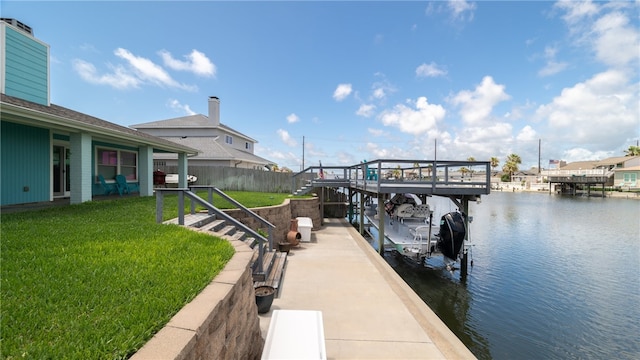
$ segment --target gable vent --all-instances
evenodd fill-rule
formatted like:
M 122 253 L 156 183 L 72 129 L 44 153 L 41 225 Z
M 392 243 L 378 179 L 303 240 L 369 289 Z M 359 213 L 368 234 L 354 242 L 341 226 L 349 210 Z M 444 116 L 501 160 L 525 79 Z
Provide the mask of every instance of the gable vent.
M 30 35 L 33 35 L 33 31 L 31 27 L 15 19 L 9 18 L 0 18 L 0 20 L 13 26 L 17 28 Z

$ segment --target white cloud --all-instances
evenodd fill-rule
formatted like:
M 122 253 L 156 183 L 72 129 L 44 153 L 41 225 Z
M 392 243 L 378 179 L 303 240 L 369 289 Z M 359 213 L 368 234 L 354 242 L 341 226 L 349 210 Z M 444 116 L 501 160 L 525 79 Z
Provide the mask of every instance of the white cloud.
M 539 107 L 536 112 L 536 116 L 546 121 L 553 132 L 556 142 L 563 142 L 572 143 L 583 146 L 591 146 L 595 149 L 607 148 L 612 149 L 617 147 L 627 139 L 630 134 L 638 134 L 638 126 L 640 122 L 640 114 L 638 110 L 639 96 L 637 90 L 637 84 L 628 84 L 629 77 L 624 71 L 610 70 L 595 75 L 586 81 L 565 89 L 550 103 Z
M 204 53 L 194 49 L 190 54 L 183 56 L 188 60 L 184 61 L 178 60 L 173 58 L 170 52 L 162 50 L 158 53 L 162 58 L 166 66 L 174 70 L 181 71 L 188 71 L 200 76 L 211 77 L 215 76 L 217 71 L 216 67 Z
M 596 21 L 593 28 L 596 35 L 594 42 L 594 46 L 597 58 L 605 64 L 613 66 L 625 66 L 628 64 L 633 64 L 637 66 L 640 55 L 639 47 L 640 41 L 640 37 L 638 29 L 629 25 L 629 18 L 624 14 L 619 12 L 616 12 L 605 15 Z
M 614 154 L 613 152 L 601 151 L 593 151 L 583 148 L 578 147 L 570 149 L 563 152 L 561 158 L 567 162 L 586 161 L 600 160 L 608 158 L 614 156 L 620 156 L 620 154 Z
M 108 85 L 118 89 L 138 88 L 142 81 L 137 77 L 130 73 L 121 66 L 113 67 L 111 74 L 107 74 L 99 75 L 94 65 L 81 59 L 75 59 L 72 64 L 74 69 L 80 76 L 84 80 L 90 83 L 102 85 Z
M 445 109 L 440 105 L 429 104 L 426 97 L 420 97 L 414 102 L 415 108 L 409 107 L 403 104 L 396 105 L 393 109 L 384 111 L 379 117 L 382 122 L 385 126 L 393 126 L 398 128 L 403 132 L 416 135 L 425 133 L 430 130 L 436 127 L 438 121 L 442 120 L 446 113 Z
M 496 84 L 491 76 L 485 76 L 480 84 L 472 91 L 465 90 L 461 91 L 451 98 L 451 103 L 461 107 L 460 114 L 464 122 L 469 125 L 476 125 L 484 122 L 488 120 L 495 105 L 503 101 L 510 99 L 510 97 L 505 91 L 505 86 Z
M 531 126 L 527 125 L 522 129 L 520 131 L 516 136 L 516 140 L 522 142 L 530 142 L 535 140 L 538 139 L 538 134 Z
M 369 117 L 373 115 L 376 108 L 376 106 L 372 104 L 362 104 L 356 112 L 357 115 L 365 117 Z
M 196 112 L 192 110 L 189 106 L 190 105 L 182 104 L 177 100 L 175 99 L 169 99 L 168 103 L 167 104 L 170 108 L 186 114 L 189 115 L 194 115 L 197 113 Z
M 540 71 L 539 69 L 538 75 L 543 77 L 553 75 L 558 73 L 564 70 L 568 65 L 566 62 L 556 62 L 557 47 L 546 46 L 544 56 L 547 62 L 545 66 Z
M 607 65 L 618 67 L 632 65 L 636 67 L 640 56 L 638 45 L 640 41 L 640 32 L 637 27 L 630 25 L 630 18 L 637 19 L 637 2 L 612 2 L 600 4 L 589 1 L 585 2 L 571 1 L 558 1 L 554 7 L 565 12 L 563 18 L 567 24 L 577 46 L 584 45 L 591 47 L 595 54 L 596 59 Z
M 572 24 L 595 15 L 599 12 L 598 7 L 591 1 L 582 1 L 566 0 L 562 0 L 557 2 L 554 6 L 561 9 L 567 11 L 563 18 L 567 23 Z
M 99 74 L 95 66 L 89 62 L 79 59 L 73 60 L 73 68 L 80 76 L 84 80 L 91 83 L 111 86 L 117 89 L 139 88 L 143 84 L 152 84 L 157 86 L 177 88 L 188 91 L 197 91 L 197 87 L 192 85 L 182 84 L 172 78 L 167 71 L 147 58 L 136 56 L 128 50 L 123 48 L 118 48 L 114 51 L 114 55 L 126 62 L 126 64 L 108 65 L 110 73 Z
M 292 113 L 286 117 L 288 123 L 290 124 L 294 123 L 299 122 L 300 119 L 299 118 L 295 113 Z
M 136 56 L 126 49 L 119 48 L 114 51 L 115 55 L 127 61 L 135 74 L 139 79 L 158 85 L 179 88 L 186 90 L 195 90 L 192 86 L 184 85 L 179 83 L 172 78 L 164 69 L 147 58 Z
M 285 130 L 281 129 L 277 129 L 277 133 L 281 141 L 287 145 L 291 147 L 293 147 L 297 146 L 297 141 L 291 137 L 289 133 Z
M 385 132 L 382 130 L 378 129 L 368 128 L 367 131 L 372 135 L 378 137 L 384 135 Z
M 337 101 L 342 101 L 352 93 L 352 85 L 350 84 L 339 84 L 335 90 L 333 96 L 333 98 Z
M 476 8 L 476 4 L 474 2 L 470 2 L 463 0 L 449 0 L 447 4 L 448 8 L 451 11 L 453 20 L 466 20 L 470 21 L 473 20 L 474 14 Z
M 416 68 L 416 75 L 419 77 L 438 77 L 447 75 L 447 71 L 433 62 L 429 64 L 424 63 Z
M 385 89 L 381 87 L 377 88 L 374 88 L 372 95 L 374 98 L 378 99 L 382 99 L 386 97 Z

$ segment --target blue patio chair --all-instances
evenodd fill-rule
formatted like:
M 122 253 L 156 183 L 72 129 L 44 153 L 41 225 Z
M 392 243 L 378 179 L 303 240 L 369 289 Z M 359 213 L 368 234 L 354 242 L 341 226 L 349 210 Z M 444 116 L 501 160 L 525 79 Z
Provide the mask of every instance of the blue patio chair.
M 117 190 L 121 196 L 126 193 L 127 194 L 131 194 L 134 189 L 138 186 L 136 185 L 127 183 L 126 177 L 123 175 L 119 174 L 115 176 Z
M 117 186 L 117 184 L 110 184 L 106 183 L 105 178 L 104 179 L 103 175 L 99 174 L 98 177 L 100 182 L 104 189 L 104 194 L 102 195 L 108 195 L 117 191 L 118 191 Z

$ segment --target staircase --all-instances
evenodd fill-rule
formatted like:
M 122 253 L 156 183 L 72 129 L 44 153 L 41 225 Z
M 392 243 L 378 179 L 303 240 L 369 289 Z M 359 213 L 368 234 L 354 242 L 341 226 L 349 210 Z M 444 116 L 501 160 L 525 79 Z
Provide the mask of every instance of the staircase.
M 298 189 L 293 192 L 293 195 L 304 195 L 308 193 L 313 189 L 312 182 L 313 181 L 308 180 L 305 185 Z
M 178 224 L 192 230 L 202 232 L 231 241 L 242 241 L 253 250 L 251 264 L 254 286 L 268 285 L 273 287 L 278 291 L 283 276 L 287 253 L 271 249 L 268 239 L 226 214 L 209 203 L 205 202 L 190 191 L 184 191 L 185 195 L 197 197 L 196 201 L 206 206 L 211 211 L 203 212 L 195 212 L 182 214 L 182 222 L 180 217 L 162 222 L 166 224 Z M 240 205 L 245 212 L 251 212 L 256 218 L 261 217 Z

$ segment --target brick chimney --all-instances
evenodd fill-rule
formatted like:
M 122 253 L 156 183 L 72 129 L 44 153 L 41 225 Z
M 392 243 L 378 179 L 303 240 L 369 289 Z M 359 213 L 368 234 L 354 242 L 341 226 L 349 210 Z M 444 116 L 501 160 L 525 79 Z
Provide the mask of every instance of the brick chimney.
M 208 117 L 210 121 L 213 125 L 218 126 L 220 125 L 220 101 L 218 97 L 214 96 L 210 96 L 209 99 L 208 112 Z

